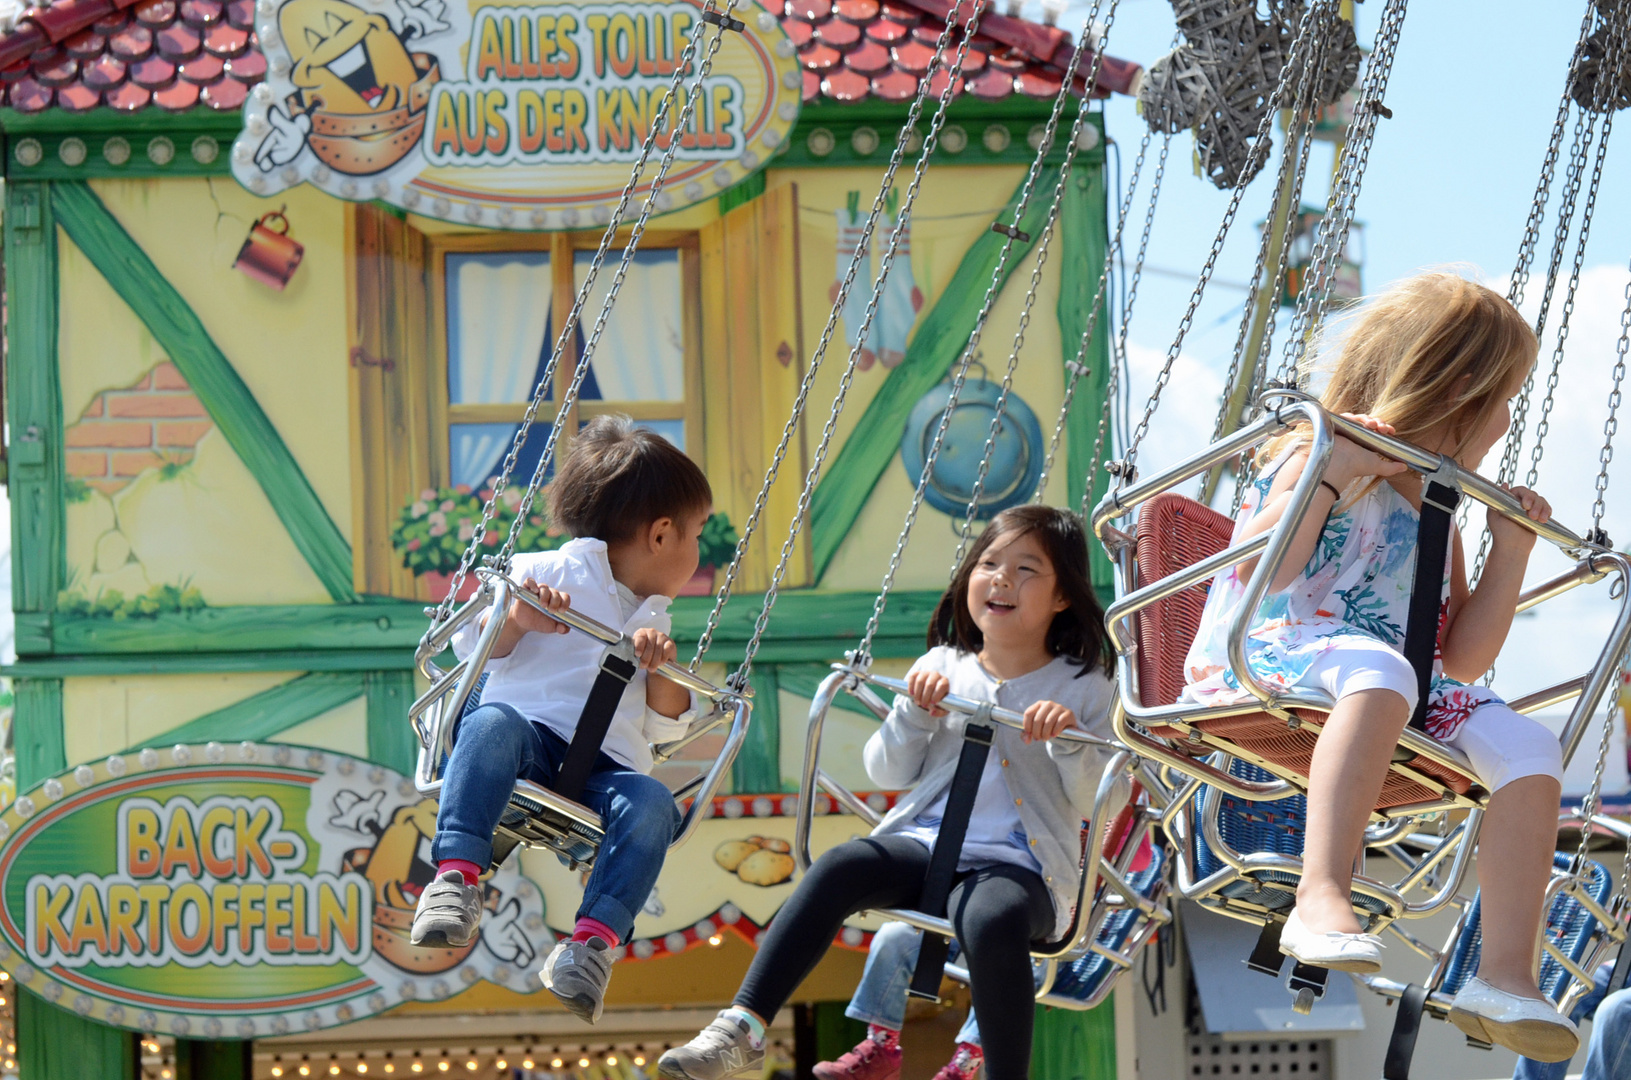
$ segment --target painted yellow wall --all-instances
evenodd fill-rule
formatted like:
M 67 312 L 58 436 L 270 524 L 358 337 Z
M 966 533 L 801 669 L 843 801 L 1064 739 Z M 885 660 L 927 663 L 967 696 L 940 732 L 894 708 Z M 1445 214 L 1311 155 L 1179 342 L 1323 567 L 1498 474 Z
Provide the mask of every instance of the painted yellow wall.
M 367 760 L 367 702 L 365 697 L 359 697 L 271 737 L 266 741 L 321 748 Z
M 299 673 L 283 672 L 141 676 L 135 675 L 66 678 L 63 682 L 63 707 L 66 757 L 69 765 L 100 758 L 133 746 L 161 743 L 163 735 L 182 724 L 265 691 L 292 679 Z

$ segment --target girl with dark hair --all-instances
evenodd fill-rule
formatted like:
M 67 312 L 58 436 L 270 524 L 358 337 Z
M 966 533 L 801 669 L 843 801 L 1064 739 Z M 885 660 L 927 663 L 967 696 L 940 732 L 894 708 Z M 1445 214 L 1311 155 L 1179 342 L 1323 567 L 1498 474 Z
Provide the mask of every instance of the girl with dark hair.
M 963 845 L 948 908 L 970 973 L 974 1005 L 981 1018 L 986 1069 L 991 1080 L 1014 1080 L 1028 1076 L 1033 1014 L 1030 944 L 1068 929 L 1080 867 L 1082 819 L 1090 815 L 1108 750 L 1054 738 L 1069 727 L 1108 738 L 1113 689 L 1102 632 L 1102 614 L 1088 580 L 1087 539 L 1080 519 L 1066 511 L 1028 506 L 999 513 L 961 564 L 931 623 L 928 651 L 906 677 L 911 696 L 897 697 L 892 711 L 863 751 L 868 774 L 882 788 L 910 788 L 871 836 L 839 844 L 816 861 L 774 920 L 732 1005 L 690 1043 L 664 1053 L 658 1071 L 671 1080 L 719 1080 L 761 1071 L 765 1027 L 820 959 L 847 917 L 863 910 L 917 905 L 963 743 L 966 717 L 938 705 L 950 693 L 1024 713 L 1024 731 L 997 726 Z

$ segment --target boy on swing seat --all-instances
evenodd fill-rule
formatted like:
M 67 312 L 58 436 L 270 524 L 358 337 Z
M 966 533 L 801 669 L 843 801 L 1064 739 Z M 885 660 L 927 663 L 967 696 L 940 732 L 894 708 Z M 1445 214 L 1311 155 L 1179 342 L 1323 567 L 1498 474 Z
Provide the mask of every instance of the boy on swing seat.
M 688 729 L 694 713 L 690 691 L 652 672 L 677 654 L 669 634 L 671 597 L 697 572 L 701 528 L 713 510 L 710 485 L 700 469 L 670 442 L 624 417 L 600 416 L 583 427 L 549 489 L 552 520 L 575 537 L 557 551 L 516 555 L 510 575 L 552 612 L 570 608 L 630 637 L 641 665 L 622 697 L 578 801 L 600 814 L 606 833 L 586 885 L 574 932 L 551 952 L 540 974 L 543 984 L 575 1014 L 594 1024 L 600 1017 L 614 949 L 631 936 L 635 917 L 653 888 L 681 816 L 668 788 L 648 774 L 654 764 L 648 743 L 675 740 Z M 445 771 L 433 848 L 437 875 L 420 896 L 411 933 L 413 944 L 456 948 L 470 943 L 479 925 L 483 893 L 478 881 L 492 858 L 492 837 L 518 777 L 552 788 L 599 670 L 604 645 L 515 599 L 487 666 L 481 704 L 459 720 Z M 471 622 L 454 637 L 453 648 L 462 659 L 473 651 L 485 619 Z

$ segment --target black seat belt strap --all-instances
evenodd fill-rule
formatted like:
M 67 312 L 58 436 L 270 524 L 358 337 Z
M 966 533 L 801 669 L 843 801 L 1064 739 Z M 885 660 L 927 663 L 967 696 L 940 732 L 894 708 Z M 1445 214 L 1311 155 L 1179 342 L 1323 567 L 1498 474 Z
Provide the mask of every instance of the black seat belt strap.
M 1424 480 L 1417 538 L 1416 562 L 1403 653 L 1415 673 L 1418 693 L 1416 707 L 1408 725 L 1419 730 L 1425 729 L 1429 693 L 1437 650 L 1445 568 L 1448 552 L 1452 515 L 1462 496 L 1456 487 L 1440 483 L 1431 474 Z
M 608 647 L 602 657 L 599 670 L 581 713 L 565 756 L 551 789 L 564 798 L 576 801 L 593 769 L 610 726 L 625 691 L 638 669 L 631 640 L 625 636 L 619 643 Z
M 989 705 L 984 705 L 965 725 L 960 756 L 948 790 L 947 804 L 931 854 L 918 906 L 922 914 L 944 917 L 971 816 L 994 735 Z M 949 948 L 949 939 L 925 931 L 909 992 L 911 996 L 936 1000 Z

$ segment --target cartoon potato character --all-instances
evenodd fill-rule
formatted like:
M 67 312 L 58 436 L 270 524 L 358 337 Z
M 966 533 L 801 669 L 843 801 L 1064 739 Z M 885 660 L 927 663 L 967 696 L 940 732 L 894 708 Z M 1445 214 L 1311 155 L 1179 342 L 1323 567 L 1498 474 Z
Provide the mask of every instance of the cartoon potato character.
M 308 144 L 319 159 L 345 175 L 367 175 L 385 170 L 407 155 L 423 132 L 431 85 L 440 79 L 435 59 L 427 54 L 408 52 L 407 41 L 448 27 L 440 20 L 444 0 L 406 0 L 398 6 L 404 30 L 400 34 L 384 15 L 367 12 L 344 0 L 288 0 L 278 12 L 279 30 L 292 62 L 290 78 L 297 91 L 289 97 L 287 115 L 274 107 L 266 116 L 273 129 L 256 153 L 256 162 L 264 172 L 289 162 Z
M 475 946 L 476 941 L 459 948 L 432 948 L 410 944 L 409 933 L 419 893 L 435 871 L 419 854 L 435 833 L 436 802 L 426 799 L 396 809 L 382 829 L 377 813 L 358 823 L 378 836 L 373 847 L 348 852 L 343 869 L 362 873 L 374 887 L 375 899 L 372 934 L 375 951 L 398 968 L 420 974 L 434 974 L 456 967 Z

